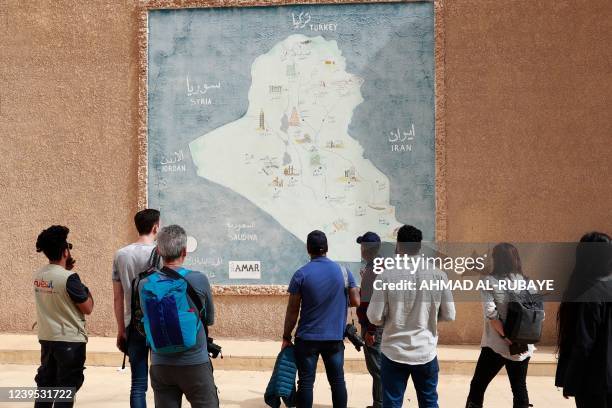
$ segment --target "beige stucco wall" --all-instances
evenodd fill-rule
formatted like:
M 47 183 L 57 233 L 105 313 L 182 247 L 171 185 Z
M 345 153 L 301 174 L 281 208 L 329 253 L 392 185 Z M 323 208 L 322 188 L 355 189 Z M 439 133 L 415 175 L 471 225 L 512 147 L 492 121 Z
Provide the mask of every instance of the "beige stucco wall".
M 607 0 L 559 0 L 531 1 L 443 0 L 444 49 L 446 230 L 449 241 L 547 241 L 574 240 L 587 230 L 598 229 L 611 232 L 612 176 L 612 82 L 611 71 L 612 3 Z M 96 309 L 88 324 L 94 334 L 113 335 L 114 325 L 110 268 L 114 250 L 134 239 L 131 217 L 137 208 L 138 48 L 136 2 L 99 0 L 94 2 L 0 0 L 0 226 L 0 244 L 5 260 L 0 277 L 0 331 L 29 331 L 35 319 L 29 274 L 45 260 L 33 248 L 39 230 L 55 222 L 69 225 L 79 272 L 95 295 Z M 281 335 L 285 298 L 278 296 L 218 296 L 216 336 L 271 338 Z M 460 304 L 457 323 L 441 326 L 442 343 L 477 343 L 481 333 L 480 304 Z M 546 342 L 553 341 L 554 305 L 550 305 L 546 329 Z

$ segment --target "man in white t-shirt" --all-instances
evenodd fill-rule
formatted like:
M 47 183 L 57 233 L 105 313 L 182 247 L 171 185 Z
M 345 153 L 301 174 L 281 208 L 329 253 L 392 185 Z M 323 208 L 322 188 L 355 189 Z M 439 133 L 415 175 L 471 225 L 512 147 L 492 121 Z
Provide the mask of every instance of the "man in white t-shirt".
M 386 269 L 374 283 L 374 290 L 367 311 L 367 317 L 372 324 L 383 327 L 381 369 L 381 377 L 384 408 L 398 408 L 402 406 L 408 379 L 412 377 L 418 401 L 419 408 L 438 408 L 438 399 L 437 388 L 439 367 L 437 357 L 438 321 L 451 321 L 455 319 L 455 309 L 451 291 L 447 289 L 422 289 L 422 283 L 444 287 L 440 284 L 447 281 L 447 275 L 439 270 L 419 267 L 413 271 L 397 267 Z M 407 257 L 419 256 L 421 249 L 422 233 L 419 229 L 409 225 L 404 225 L 398 230 L 397 237 L 396 254 Z M 393 290 L 398 284 L 405 282 L 415 289 Z
M 118 348 L 123 351 L 127 349 L 131 370 L 131 378 L 130 407 L 146 408 L 146 394 L 148 383 L 148 351 L 145 338 L 140 332 L 130 325 L 131 315 L 131 306 L 132 280 L 148 268 L 155 246 L 155 240 L 160 227 L 160 211 L 153 209 L 145 209 L 137 213 L 134 218 L 135 225 L 139 235 L 136 241 L 118 250 L 114 258 L 112 274 L 114 297 L 114 310 L 118 328 L 117 341 Z

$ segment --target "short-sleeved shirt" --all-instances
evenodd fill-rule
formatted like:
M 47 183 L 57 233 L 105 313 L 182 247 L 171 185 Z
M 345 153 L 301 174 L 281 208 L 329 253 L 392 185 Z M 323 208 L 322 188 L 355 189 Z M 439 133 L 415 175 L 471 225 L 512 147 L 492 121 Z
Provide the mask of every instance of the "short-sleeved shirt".
M 289 294 L 301 294 L 301 304 L 300 317 L 296 334 L 296 338 L 319 341 L 343 340 L 347 316 L 348 300 L 348 294 L 346 289 L 344 274 L 340 265 L 326 257 L 317 257 L 296 271 L 291 279 L 288 289 Z M 348 288 L 355 288 L 356 284 L 352 273 L 347 270 Z
M 205 330 L 202 326 L 198 333 L 196 346 L 184 352 L 168 354 L 162 354 L 151 351 L 151 365 L 161 365 L 184 366 L 208 363 L 209 359 L 207 348 L 207 342 Z M 205 311 L 204 321 L 207 326 L 211 326 L 214 322 L 214 305 L 212 297 L 212 293 L 207 276 L 201 272 L 195 271 L 189 271 L 185 276 L 185 278 L 193 288 L 200 298 Z M 139 290 L 147 282 L 147 277 L 140 282 Z
M 452 293 L 449 288 L 444 288 L 444 282 L 448 282 L 448 277 L 443 271 L 422 266 L 415 270 L 395 268 L 388 268 L 376 279 L 372 296 L 367 311 L 367 317 L 372 324 L 383 327 L 381 350 L 382 354 L 389 359 L 400 364 L 419 365 L 431 362 L 437 355 L 438 329 L 438 321 L 454 321 L 456 313 Z M 406 290 L 393 290 L 388 286 L 392 284 L 397 285 L 401 283 L 406 285 Z M 432 285 L 437 285 L 440 289 L 434 287 L 421 289 L 423 282 Z M 415 290 L 408 289 L 411 285 Z
M 126 328 L 130 322 L 131 314 L 131 288 L 132 282 L 136 276 L 147 269 L 152 250 L 156 247 L 152 244 L 133 243 L 118 250 L 115 255 L 113 264 L 112 275 L 112 281 L 121 282 L 124 293 L 124 321 Z
M 89 290 L 82 282 L 78 274 L 74 273 L 67 278 L 66 285 L 66 290 L 68 294 L 71 299 L 75 304 L 79 304 L 83 303 L 88 300 L 89 296 Z

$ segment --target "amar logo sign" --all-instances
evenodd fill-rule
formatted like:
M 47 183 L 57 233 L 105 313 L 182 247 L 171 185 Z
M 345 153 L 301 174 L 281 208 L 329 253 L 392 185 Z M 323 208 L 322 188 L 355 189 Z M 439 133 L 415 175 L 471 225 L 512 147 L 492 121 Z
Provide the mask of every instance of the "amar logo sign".
M 229 279 L 261 279 L 261 265 L 260 261 L 229 261 L 228 265 L 229 271 Z

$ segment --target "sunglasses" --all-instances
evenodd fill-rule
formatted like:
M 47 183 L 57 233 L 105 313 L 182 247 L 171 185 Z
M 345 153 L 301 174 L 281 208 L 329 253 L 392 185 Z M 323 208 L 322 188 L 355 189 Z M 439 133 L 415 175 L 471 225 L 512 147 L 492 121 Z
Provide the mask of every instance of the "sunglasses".
M 68 249 L 71 250 L 73 249 L 73 245 L 72 244 L 67 242 L 66 244 Z

